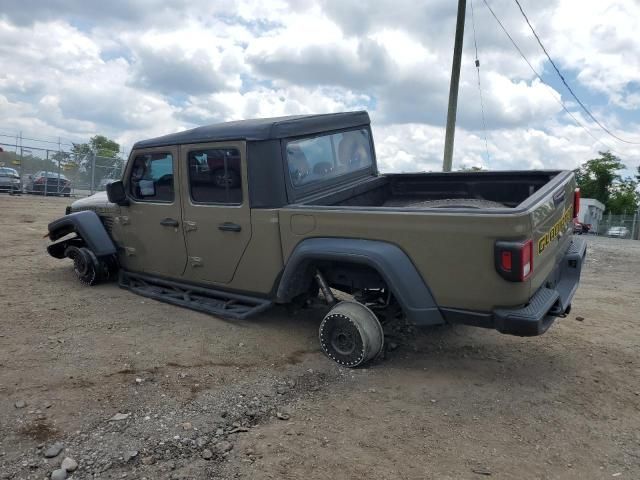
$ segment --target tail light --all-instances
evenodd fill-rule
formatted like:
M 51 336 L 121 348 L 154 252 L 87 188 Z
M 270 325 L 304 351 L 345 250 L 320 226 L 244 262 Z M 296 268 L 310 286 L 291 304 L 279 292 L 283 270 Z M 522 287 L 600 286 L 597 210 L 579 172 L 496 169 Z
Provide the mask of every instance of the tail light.
M 500 241 L 496 242 L 494 251 L 495 259 L 495 267 L 497 271 L 504 279 L 514 282 L 522 282 L 527 280 L 533 272 L 533 242 L 530 240 L 522 242 Z
M 40 177 L 36 179 L 34 183 L 38 184 L 42 184 L 45 183 L 45 177 Z
M 579 213 L 580 207 L 580 199 L 581 197 L 580 188 L 576 188 L 574 192 L 573 216 L 573 218 L 577 218 Z

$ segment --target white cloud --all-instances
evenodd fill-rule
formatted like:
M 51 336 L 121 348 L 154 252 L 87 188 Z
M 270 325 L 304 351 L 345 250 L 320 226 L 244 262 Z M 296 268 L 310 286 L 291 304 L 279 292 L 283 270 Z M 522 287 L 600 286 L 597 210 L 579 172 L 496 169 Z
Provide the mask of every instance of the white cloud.
M 638 90 L 640 86 L 640 37 L 638 33 L 638 19 L 640 19 L 640 3 L 634 0 L 620 0 L 615 2 L 598 0 L 567 0 L 558 3 L 551 19 L 553 27 L 551 33 L 551 54 L 558 56 L 562 64 L 577 71 L 579 83 L 607 95 L 614 104 L 627 108 L 638 108 Z M 630 91 L 627 86 L 635 81 L 635 91 Z
M 441 164 L 456 1 L 435 0 L 421 4 L 406 0 L 282 0 L 266 2 L 257 0 L 199 0 L 76 2 L 69 0 L 5 0 L 0 21 L 0 129 L 83 140 L 96 133 L 108 135 L 130 147 L 136 140 L 207 123 L 243 118 L 368 109 L 374 122 L 377 148 L 383 171 L 439 170 Z M 540 83 L 509 43 L 481 1 L 476 1 L 474 14 L 480 55 L 489 155 L 485 151 L 468 6 L 454 163 L 457 167 L 474 165 L 495 168 L 571 168 L 606 148 L 573 123 L 557 102 L 558 97 L 569 104 L 567 92 Z M 547 0 L 535 3 L 524 0 L 523 5 L 552 54 L 599 118 L 624 138 L 640 139 L 640 38 L 636 34 L 640 5 L 634 0 Z M 548 64 L 512 0 L 488 0 L 536 69 L 553 78 Z M 571 106 L 578 118 L 598 137 L 604 138 L 629 165 L 637 165 L 640 151 L 609 138 Z

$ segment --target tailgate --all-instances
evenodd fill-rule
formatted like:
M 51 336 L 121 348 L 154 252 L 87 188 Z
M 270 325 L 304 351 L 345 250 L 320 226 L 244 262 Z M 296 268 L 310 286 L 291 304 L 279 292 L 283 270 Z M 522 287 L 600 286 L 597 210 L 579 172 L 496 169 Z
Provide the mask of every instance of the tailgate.
M 575 177 L 572 173 L 561 183 L 543 197 L 531 213 L 531 219 L 533 230 L 533 252 L 534 256 L 533 265 L 533 275 L 531 279 L 531 294 L 538 290 L 553 271 L 555 267 L 560 261 L 569 246 L 572 235 L 572 222 L 574 213 L 575 190 L 576 186 Z

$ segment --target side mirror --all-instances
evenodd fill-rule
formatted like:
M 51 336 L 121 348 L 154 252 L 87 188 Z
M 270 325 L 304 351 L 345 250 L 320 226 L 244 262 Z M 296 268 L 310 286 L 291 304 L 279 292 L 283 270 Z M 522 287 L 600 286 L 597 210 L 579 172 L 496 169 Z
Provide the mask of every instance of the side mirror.
M 107 195 L 109 202 L 114 203 L 118 205 L 125 206 L 129 204 L 125 191 L 123 182 L 119 180 L 111 183 L 106 186 Z

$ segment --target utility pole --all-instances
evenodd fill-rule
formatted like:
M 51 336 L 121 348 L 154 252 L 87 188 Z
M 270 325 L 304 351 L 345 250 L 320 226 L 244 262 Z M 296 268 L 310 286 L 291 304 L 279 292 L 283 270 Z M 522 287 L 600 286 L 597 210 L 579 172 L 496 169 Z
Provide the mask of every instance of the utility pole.
M 20 131 L 19 134 L 20 142 L 19 140 L 20 148 L 20 172 L 21 180 L 22 182 L 23 170 L 23 160 L 24 162 L 23 154 L 22 135 L 22 131 Z
M 454 142 L 457 107 L 460 74 L 462 50 L 463 46 L 464 29 L 466 8 L 466 0 L 458 0 L 458 5 L 456 29 L 454 45 L 453 59 L 447 115 L 443 167 L 443 172 L 450 172 L 452 167 L 452 162 Z
M 61 166 L 61 160 L 62 156 L 61 151 L 61 140 L 59 136 L 58 139 L 58 154 L 57 158 L 58 164 L 57 174 L 58 178 L 58 193 L 60 193 L 60 186 Z
M 44 191 L 44 195 L 46 198 L 47 194 L 47 190 L 49 178 L 48 172 L 49 173 L 48 169 L 49 165 L 49 151 L 47 148 L 46 153 L 45 174 Z
M 95 178 L 96 158 L 96 153 L 93 151 L 91 151 L 91 166 L 92 164 L 91 171 L 91 180 L 90 193 L 92 196 L 95 192 L 94 191 Z

